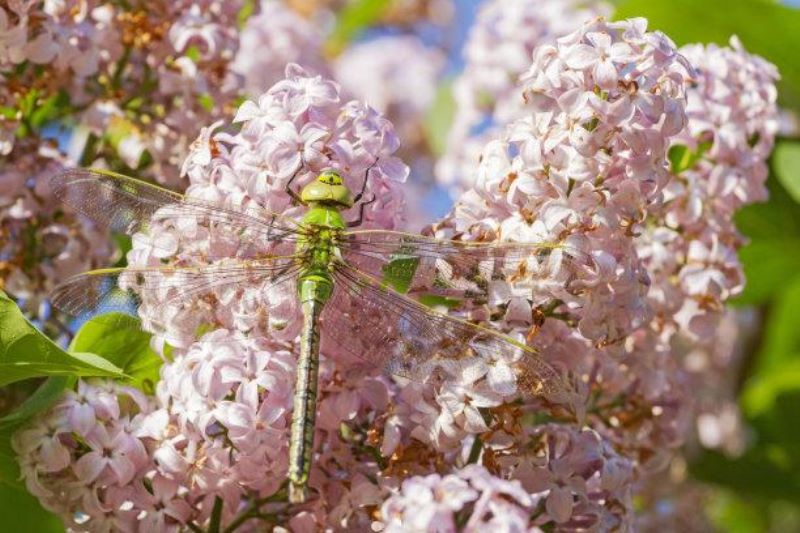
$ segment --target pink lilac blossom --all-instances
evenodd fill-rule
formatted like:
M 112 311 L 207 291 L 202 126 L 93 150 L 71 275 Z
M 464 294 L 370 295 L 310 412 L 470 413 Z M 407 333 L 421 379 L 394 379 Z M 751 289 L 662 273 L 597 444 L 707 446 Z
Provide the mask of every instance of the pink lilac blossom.
M 498 477 L 481 465 L 469 465 L 448 475 L 433 474 L 406 478 L 395 493 L 383 502 L 379 521 L 373 524 L 373 530 L 392 532 L 415 531 L 466 532 L 491 530 L 502 531 L 527 531 L 549 526 L 566 529 L 623 530 L 629 528 L 631 516 L 623 513 L 630 507 L 629 487 L 631 468 L 608 447 L 602 447 L 596 434 L 588 430 L 574 434 L 568 428 L 544 428 L 541 434 L 548 435 L 530 447 L 543 446 L 542 454 L 531 458 L 522 482 L 518 479 L 508 480 Z M 605 507 L 597 501 L 610 501 Z M 582 495 L 577 498 L 572 494 L 576 491 Z
M 680 436 L 695 446 L 715 448 L 733 456 L 742 452 L 746 441 L 733 385 L 747 332 L 753 329 L 753 317 L 724 310 L 728 300 L 742 291 L 745 279 L 735 251 L 745 242 L 733 223 L 733 214 L 741 206 L 766 199 L 767 162 L 780 122 L 776 101 L 777 69 L 762 59 L 746 52 L 737 38 L 732 38 L 729 47 L 690 45 L 681 50 L 698 69 L 687 90 L 687 128 L 672 142 L 678 151 L 687 147 L 696 160 L 685 168 L 672 168 L 677 176 L 663 192 L 662 208 L 652 213 L 652 222 L 636 244 L 654 280 L 647 300 L 661 320 L 653 322 L 644 335 L 653 339 L 662 353 L 678 361 L 667 380 L 682 384 L 686 399 L 683 409 L 690 422 Z M 694 504 L 680 495 L 693 487 L 683 476 L 671 476 L 669 483 L 649 484 L 642 491 L 649 491 L 673 512 L 647 512 L 640 519 L 643 528 L 658 529 L 680 520 L 677 514 Z M 679 470 L 680 458 L 675 458 L 671 470 Z
M 649 367 L 627 351 L 639 340 L 637 355 L 653 347 L 635 334 L 651 317 L 647 299 L 651 279 L 635 245 L 649 215 L 659 209 L 661 192 L 669 185 L 667 149 L 686 124 L 684 81 L 693 70 L 665 35 L 646 32 L 646 22 L 640 19 L 610 23 L 599 19 L 534 51 L 533 67 L 522 78 L 526 115 L 508 125 L 501 139 L 488 143 L 483 152 L 475 187 L 466 193 L 444 221 L 430 229 L 435 236 L 475 240 L 507 240 L 560 243 L 592 258 L 594 269 L 578 273 L 584 288 L 571 294 L 536 279 L 536 272 L 512 285 L 494 284 L 487 316 L 494 317 L 492 325 L 509 332 L 538 329 L 534 343 L 549 360 L 559 362 L 576 374 L 587 395 L 587 416 L 605 447 L 631 450 L 631 455 L 620 459 L 628 472 L 645 463 L 655 466 L 665 444 L 672 447 L 679 443 L 687 422 L 680 414 L 673 385 L 663 383 L 664 369 Z M 573 516 L 558 505 L 575 499 L 575 485 L 555 499 L 546 515 L 549 519 Z M 618 525 L 630 520 L 630 502 L 621 497 L 619 517 L 613 510 L 619 504 L 606 502 L 610 519 Z M 597 411 L 628 394 L 631 412 L 618 412 L 598 418 Z M 636 422 L 638 433 L 629 433 L 624 424 L 638 412 L 649 413 Z M 589 512 L 586 516 L 605 517 L 603 513 Z M 399 427 L 415 425 L 401 421 Z
M 97 380 L 79 380 L 76 389 L 67 391 L 55 405 L 13 436 L 12 442 L 26 486 L 46 509 L 58 515 L 70 531 L 136 531 L 138 526 L 148 524 L 164 526 L 170 523 L 185 522 L 191 514 L 189 506 L 167 487 L 168 483 L 158 478 L 148 478 L 151 483 L 144 483 L 151 464 L 146 442 L 136 436 L 144 417 L 152 410 L 152 403 L 138 390 L 109 381 Z M 166 504 L 160 511 L 157 506 L 158 502 Z
M 425 45 L 419 37 L 409 35 L 379 37 L 351 45 L 334 61 L 333 68 L 335 76 L 344 91 L 369 104 L 385 115 L 393 123 L 402 142 L 398 155 L 404 160 L 411 163 L 411 181 L 406 185 L 408 197 L 423 197 L 431 184 L 434 163 L 430 144 L 426 134 L 425 123 L 437 94 L 439 80 L 445 65 L 445 58 L 442 52 L 436 48 Z M 408 230 L 415 230 L 433 221 L 433 217 L 424 208 L 421 202 L 409 202 Z
M 551 42 L 556 38 L 571 32 L 590 19 L 611 11 L 605 3 L 593 1 L 533 0 L 516 1 L 492 0 L 481 5 L 464 50 L 465 68 L 452 85 L 456 111 L 448 136 L 446 152 L 437 163 L 436 173 L 439 181 L 457 193 L 473 186 L 476 178 L 475 173 L 482 147 L 491 139 L 499 137 L 505 125 L 526 114 L 519 79 L 530 66 L 532 52 L 537 46 Z
M 36 2 L 13 0 L 0 7 L 0 147 L 0 197 L 0 215 L 3 249 L 0 253 L 0 283 L 17 298 L 23 298 L 33 315 L 49 290 L 66 276 L 108 263 L 114 248 L 104 244 L 103 232 L 75 216 L 50 197 L 46 179 L 66 165 L 124 166 L 139 171 L 140 176 L 179 186 L 180 165 L 200 125 L 231 114 L 242 80 L 228 68 L 239 43 L 235 23 L 241 2 L 165 2 L 150 2 L 147 11 L 135 6 L 73 0 Z M 54 120 L 67 113 L 74 122 L 74 139 L 85 140 L 68 161 L 42 134 L 33 116 L 53 104 Z M 36 249 L 46 250 L 42 258 L 30 257 Z
M 444 66 L 444 57 L 441 52 L 424 44 L 417 36 L 385 36 L 354 44 L 344 51 L 334 62 L 335 75 L 343 90 L 374 107 L 385 115 L 395 126 L 406 151 L 423 141 L 422 121 L 436 97 L 438 79 Z
M 185 487 L 202 523 L 208 518 L 216 496 L 225 501 L 223 519 L 229 522 L 251 496 L 275 494 L 285 477 L 294 364 L 299 321 L 294 284 L 290 281 L 272 287 L 268 281 L 222 284 L 194 297 L 166 305 L 162 298 L 145 299 L 139 310 L 145 328 L 158 324 L 173 347 L 172 360 L 163 367 L 157 397 L 159 408 L 146 419 L 142 435 L 156 441 L 154 456 L 158 475 Z M 268 210 L 289 218 L 300 218 L 304 208 L 294 205 L 285 188 L 294 176 L 293 187 L 302 187 L 326 167 L 339 169 L 351 190 L 361 190 L 367 171 L 366 198 L 378 198 L 364 210 L 363 227 L 397 228 L 402 220 L 402 199 L 399 186 L 409 172 L 406 166 L 392 155 L 399 145 L 390 122 L 373 109 L 356 101 L 341 103 L 337 84 L 317 76 L 310 76 L 297 65 L 289 65 L 285 77 L 257 100 L 243 103 L 235 118 L 241 129 L 234 135 L 218 131 L 220 123 L 203 130 L 183 168 L 190 181 L 187 197 L 250 212 Z M 170 219 L 167 206 L 164 217 L 156 216 L 146 233 L 135 234 L 128 260 L 130 265 L 152 265 L 170 261 L 186 264 L 207 260 L 223 267 L 231 256 L 281 249 L 291 253 L 295 242 L 275 243 L 244 240 L 247 236 L 201 220 Z M 323 369 L 319 409 L 318 440 L 320 449 L 344 448 L 339 440 L 340 425 L 373 412 L 389 397 L 381 381 L 367 387 L 352 371 L 344 391 L 338 373 Z M 346 463 L 347 454 L 342 451 L 328 456 L 324 450 L 317 463 L 327 466 L 312 473 L 311 486 L 338 496 L 329 503 L 335 505 L 345 492 L 340 479 L 357 460 Z M 351 495 L 336 511 L 340 521 L 364 520 L 352 507 L 364 500 Z M 198 340 L 193 336 L 201 324 L 213 330 Z M 363 498 L 374 503 L 381 499 L 365 490 Z M 308 515 L 324 522 L 334 519 L 318 514 Z M 374 461 L 366 473 L 375 476 Z M 356 212 L 344 214 L 354 219 Z
M 242 2 L 220 2 L 215 0 L 150 3 L 146 11 L 137 7 L 69 0 L 40 2 L 13 2 L 1 10 L 0 24 L 8 26 L 12 20 L 19 20 L 12 37 L 0 49 L 7 48 L 6 54 L 0 54 L 0 71 L 8 72 L 7 86 L 20 86 L 13 98 L 19 102 L 26 93 L 35 91 L 40 101 L 60 92 L 68 95 L 77 123 L 88 128 L 106 145 L 103 154 L 89 154 L 92 162 L 106 158 L 117 158 L 130 168 L 149 171 L 151 178 L 176 186 L 180 163 L 187 153 L 189 143 L 197 133 L 197 126 L 229 115 L 233 110 L 232 102 L 238 97 L 242 80 L 230 68 L 239 43 L 235 25 Z M 25 61 L 41 66 L 51 75 L 39 76 Z M 16 64 L 23 64 L 24 68 L 9 71 Z
M 758 57 L 748 54 L 734 37 L 729 48 L 693 45 L 681 50 L 699 68 L 687 92 L 687 128 L 672 142 L 675 148 L 685 147 L 700 157 L 695 164 L 683 170 L 663 193 L 662 209 L 656 213 L 658 232 L 646 232 L 642 237 L 642 254 L 657 277 L 652 297 L 658 300 L 656 305 L 670 308 L 681 331 L 703 341 L 713 336 L 717 317 L 726 300 L 740 292 L 744 284 L 743 274 L 735 252 L 744 243 L 732 222 L 733 213 L 744 205 L 766 199 L 767 158 L 772 150 L 779 123 L 776 102 L 777 69 Z M 677 286 L 669 280 L 678 279 Z
M 665 35 L 646 32 L 646 23 L 640 19 L 611 24 L 599 19 L 573 33 L 535 50 L 533 66 L 523 78 L 528 115 L 509 125 L 502 139 L 488 143 L 483 153 L 475 189 L 465 195 L 445 222 L 434 228 L 435 235 L 474 239 L 495 239 L 563 243 L 592 258 L 597 267 L 585 290 L 572 305 L 580 333 L 599 343 L 614 342 L 644 320 L 643 296 L 649 280 L 635 253 L 633 240 L 651 205 L 670 178 L 665 160 L 670 138 L 680 132 L 685 123 L 683 81 L 689 67 Z M 601 72 L 592 56 L 609 48 L 619 54 Z M 533 306 L 547 304 L 553 296 L 546 293 Z M 559 294 L 559 298 L 576 298 Z
M 7 156 L 8 164 L 0 170 L 0 289 L 25 302 L 25 310 L 42 318 L 47 318 L 39 310 L 45 296 L 56 284 L 77 273 L 102 265 L 112 253 L 112 247 L 106 243 L 106 233 L 70 213 L 60 212 L 60 202 L 51 194 L 47 178 L 60 171 L 69 163 L 51 143 L 39 143 L 30 138 L 17 141 L 17 149 Z
M 340 103 L 338 86 L 330 81 L 308 75 L 297 65 L 289 65 L 285 77 L 256 101 L 247 101 L 240 106 L 235 121 L 242 127 L 236 135 L 216 131 L 218 124 L 205 129 L 194 145 L 182 168 L 190 183 L 186 193 L 188 197 L 241 210 L 265 210 L 293 220 L 302 216 L 304 208 L 294 204 L 285 189 L 294 175 L 292 187 L 301 188 L 325 168 L 337 168 L 352 191 L 360 191 L 366 180 L 365 199 L 377 199 L 364 209 L 363 227 L 398 228 L 402 215 L 402 200 L 399 185 L 407 176 L 408 168 L 391 154 L 400 146 L 390 123 L 373 109 L 355 101 Z M 146 301 L 139 311 L 145 325 L 163 324 L 173 344 L 191 344 L 197 326 L 203 323 L 246 332 L 268 334 L 283 340 L 293 340 L 299 331 L 298 310 L 292 282 L 273 284 L 270 279 L 255 279 L 253 284 L 218 283 L 216 287 L 189 300 L 181 299 L 170 305 Z M 285 255 L 293 253 L 294 241 L 245 241 L 233 231 L 217 225 L 210 227 L 204 221 L 172 220 L 167 209 L 149 234 L 134 235 L 134 246 L 128 257 L 129 264 L 143 266 L 160 264 L 165 261 L 179 261 L 185 264 L 209 261 L 223 267 L 227 258 L 269 252 Z M 357 217 L 356 209 L 344 215 L 351 220 Z M 214 299 L 225 305 L 210 305 Z
M 254 96 L 261 94 L 284 76 L 286 64 L 295 63 L 300 65 L 309 72 L 327 74 L 329 68 L 322 56 L 323 34 L 320 29 L 302 17 L 282 2 L 274 0 L 261 0 L 259 13 L 249 18 L 242 29 L 240 37 L 240 46 L 232 66 L 233 70 L 244 77 L 244 88 L 247 93 Z
M 224 519 L 228 522 L 239 508 L 240 500 L 249 494 L 271 495 L 280 487 L 286 476 L 288 456 L 288 429 L 292 403 L 292 390 L 295 356 L 287 347 L 220 329 L 207 334 L 163 367 L 156 397 L 159 408 L 145 418 L 137 435 L 153 440 L 153 459 L 158 475 L 187 491 L 186 498 L 198 512 L 199 523 L 208 519 L 216 496 L 224 501 Z

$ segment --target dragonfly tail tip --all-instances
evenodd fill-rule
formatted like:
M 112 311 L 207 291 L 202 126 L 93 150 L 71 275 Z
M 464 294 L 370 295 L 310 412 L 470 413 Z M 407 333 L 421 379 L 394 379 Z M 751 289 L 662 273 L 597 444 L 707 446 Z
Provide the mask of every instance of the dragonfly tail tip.
M 306 489 L 305 484 L 292 483 L 289 484 L 289 499 L 290 503 L 304 503 L 306 500 Z

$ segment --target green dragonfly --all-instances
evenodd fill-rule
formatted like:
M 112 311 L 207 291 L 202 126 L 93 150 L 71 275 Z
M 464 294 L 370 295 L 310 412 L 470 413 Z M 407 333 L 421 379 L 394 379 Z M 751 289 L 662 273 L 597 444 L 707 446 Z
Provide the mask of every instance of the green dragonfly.
M 138 305 L 182 306 L 192 312 L 219 308 L 217 296 L 222 289 L 237 291 L 243 286 L 267 288 L 284 287 L 297 292 L 303 319 L 299 347 L 289 457 L 289 489 L 291 502 L 305 501 L 313 449 L 320 345 L 320 335 L 362 363 L 412 381 L 450 374 L 482 360 L 486 367 L 502 360 L 510 368 L 509 379 L 522 396 L 540 396 L 553 403 L 569 402 L 575 395 L 571 381 L 530 347 L 488 327 L 469 321 L 465 309 L 487 309 L 492 281 L 522 278 L 536 271 L 540 279 L 552 273 L 566 292 L 580 292 L 578 271 L 594 268 L 588 255 L 558 243 L 478 242 L 442 240 L 396 231 L 358 229 L 366 205 L 375 200 L 364 201 L 369 169 L 358 194 L 353 195 L 337 170 L 325 170 L 299 191 L 291 189 L 294 175 L 285 188 L 295 202 L 308 208 L 300 221 L 261 209 L 224 207 L 169 191 L 136 179 L 102 170 L 76 169 L 54 176 L 51 183 L 57 198 L 114 232 L 146 235 L 155 224 L 178 227 L 187 222 L 235 239 L 236 247 L 182 257 L 170 247 L 168 265 L 99 269 L 73 276 L 54 290 L 51 303 L 63 311 L 76 316 L 92 316 L 107 310 L 109 301 L 126 301 Z M 168 338 L 167 319 L 143 318 L 143 327 Z M 344 213 L 352 209 L 359 216 L 348 224 Z

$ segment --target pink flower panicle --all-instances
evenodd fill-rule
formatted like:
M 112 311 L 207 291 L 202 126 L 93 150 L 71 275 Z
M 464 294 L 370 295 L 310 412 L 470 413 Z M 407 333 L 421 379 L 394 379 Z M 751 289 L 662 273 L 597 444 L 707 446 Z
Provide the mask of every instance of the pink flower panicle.
M 163 511 L 156 508 L 158 494 L 152 494 L 152 487 L 160 488 L 163 482 L 146 477 L 151 464 L 146 442 L 136 435 L 144 418 L 152 409 L 152 403 L 138 390 L 109 381 L 97 380 L 79 380 L 76 391 L 69 391 L 51 408 L 13 436 L 12 441 L 26 486 L 45 508 L 61 517 L 67 527 L 76 531 L 96 531 L 109 530 L 135 531 L 137 523 L 154 525 L 186 520 L 190 512 L 187 504 L 177 501 Z
M 555 529 L 628 530 L 635 524 L 631 498 L 637 482 L 647 483 L 698 425 L 705 446 L 737 433 L 732 403 L 704 393 L 696 405 L 688 404 L 686 388 L 710 386 L 704 369 L 724 367 L 737 356 L 715 342 L 733 327 L 720 311 L 744 283 L 735 251 L 743 240 L 731 222 L 735 209 L 763 198 L 766 163 L 778 127 L 774 67 L 746 52 L 735 39 L 729 48 L 690 46 L 681 50 L 641 19 L 611 22 L 595 18 L 562 38 L 584 16 L 606 8 L 546 5 L 547 9 L 571 14 L 559 22 L 528 5 L 489 3 L 482 12 L 468 52 L 468 69 L 455 91 L 462 104 L 451 143 L 483 147 L 474 180 L 448 216 L 428 231 L 436 237 L 475 241 L 547 242 L 555 248 L 549 259 L 492 279 L 487 303 L 464 310 L 465 316 L 532 344 L 546 361 L 569 372 L 579 388 L 575 415 L 539 399 L 518 402 L 508 361 L 476 361 L 435 377 L 397 381 L 354 366 L 343 346 L 323 342 L 314 464 L 309 484 L 314 498 L 301 508 L 271 501 L 268 513 L 294 530 L 457 531 Z M 265 1 L 245 32 L 243 50 L 236 60 L 235 5 L 209 1 L 166 6 L 163 26 L 136 12 L 113 15 L 113 7 L 66 11 L 64 2 L 35 5 L 45 22 L 31 30 L 32 5 L 14 1 L 0 11 L 0 71 L 30 60 L 69 73 L 79 96 L 95 103 L 84 117 L 89 130 L 115 124 L 127 129 L 119 148 L 133 163 L 145 151 L 175 169 L 182 153 L 187 198 L 256 215 L 280 225 L 305 213 L 285 190 L 290 181 L 299 190 L 328 167 L 341 172 L 348 187 L 377 200 L 364 210 L 364 228 L 396 229 L 404 223 L 401 184 L 408 174 L 393 123 L 380 112 L 342 94 L 359 93 L 392 116 L 416 115 L 430 103 L 438 60 L 414 63 L 425 91 L 402 91 L 403 58 L 424 53 L 415 40 L 392 38 L 362 44 L 341 57 L 336 68 L 345 88 L 319 75 L 318 40 L 311 27 L 277 3 Z M 189 523 L 205 526 L 219 497 L 227 526 L 257 498 L 279 495 L 286 469 L 299 318 L 295 285 L 255 275 L 247 279 L 216 278 L 197 292 L 176 290 L 176 283 L 146 294 L 139 310 L 143 325 L 170 344 L 154 399 L 121 384 L 86 379 L 12 439 L 29 491 L 74 530 L 177 530 Z M 131 266 L 228 266 L 234 260 L 293 254 L 294 242 L 269 238 L 250 227 L 230 228 L 207 218 L 179 218 L 166 207 L 135 237 L 127 259 Z M 53 203 L 36 176 L 67 164 L 32 138 L 12 141 L 0 132 L 0 150 L 19 165 L 0 173 L 0 232 L 23 232 L 17 221 Z M 165 114 L 150 122 L 131 123 L 117 105 L 92 93 L 88 79 L 121 57 L 105 28 L 122 31 L 132 74 L 152 67 L 159 77 L 153 100 Z M 66 218 L 41 224 L 41 242 L 55 241 L 50 280 L 94 260 L 76 221 Z M 378 78 L 393 90 L 357 82 L 350 72 L 386 46 L 394 47 Z M 308 60 L 310 71 L 292 63 L 264 94 L 237 107 L 207 106 L 196 99 L 226 102 L 245 85 L 255 93 L 279 76 L 276 66 L 287 60 Z M 496 122 L 495 138 L 486 144 L 468 131 L 485 111 Z M 246 57 L 267 42 L 276 55 Z M 190 145 L 187 136 L 199 122 L 209 124 Z M 693 156 L 685 169 L 674 164 L 682 150 Z M 138 288 L 136 276 L 122 276 L 122 287 Z M 62 50 L 63 38 L 79 45 Z M 23 253 L 5 246 L 3 255 Z M 503 54 L 485 54 L 503 45 Z
M 256 96 L 261 94 L 276 82 L 283 78 L 287 63 L 297 63 L 309 72 L 320 74 L 328 74 L 328 67 L 322 56 L 323 34 L 311 23 L 282 2 L 275 0 L 261 0 L 259 13 L 250 17 L 241 31 L 240 46 L 233 64 L 234 71 L 244 77 L 244 87 L 247 94 Z
M 106 232 L 71 213 L 61 211 L 61 204 L 53 195 L 48 183 L 48 178 L 64 169 L 70 163 L 49 143 L 39 143 L 32 139 L 23 139 L 16 142 L 16 149 L 6 156 L 8 164 L 0 168 L 0 288 L 18 300 L 26 313 L 40 319 L 47 319 L 50 314 L 44 302 L 47 294 L 59 283 L 80 272 L 103 265 L 112 252 L 112 246 L 107 243 Z
M 499 137 L 503 127 L 516 119 L 526 115 L 519 78 L 530 67 L 532 51 L 538 46 L 554 41 L 558 37 L 573 31 L 592 18 L 609 13 L 610 9 L 605 3 L 555 0 L 525 0 L 513 2 L 494 0 L 481 4 L 464 49 L 465 68 L 453 84 L 456 113 L 448 135 L 446 153 L 437 163 L 436 173 L 440 182 L 458 193 L 475 185 L 476 169 L 482 147 L 491 139 Z
M 444 58 L 441 52 L 424 44 L 419 38 L 411 36 L 386 36 L 354 44 L 338 57 L 334 66 L 336 76 L 345 91 L 379 110 L 394 124 L 406 153 L 424 141 L 422 121 L 436 97 L 438 78 L 444 66 Z

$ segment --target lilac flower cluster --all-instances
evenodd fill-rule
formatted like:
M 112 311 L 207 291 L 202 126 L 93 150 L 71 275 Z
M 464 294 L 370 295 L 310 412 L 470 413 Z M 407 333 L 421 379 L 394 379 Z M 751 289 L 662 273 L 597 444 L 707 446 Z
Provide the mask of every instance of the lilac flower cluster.
M 239 44 L 234 22 L 242 2 L 150 2 L 147 8 L 92 1 L 11 1 L 0 5 L 0 191 L 0 234 L 3 238 L 0 254 L 0 285 L 24 302 L 28 312 L 44 320 L 55 318 L 38 308 L 48 291 L 67 276 L 108 263 L 114 250 L 103 232 L 76 217 L 50 196 L 46 179 L 63 168 L 78 164 L 130 168 L 164 183 L 177 185 L 180 165 L 201 124 L 232 114 L 241 81 L 228 67 Z M 45 136 L 44 127 L 67 116 L 73 125 L 68 156 Z M 42 257 L 32 257 L 39 250 L 44 252 Z
M 262 0 L 259 13 L 249 18 L 241 31 L 240 46 L 233 65 L 233 70 L 244 77 L 244 87 L 247 94 L 260 95 L 276 82 L 283 78 L 286 65 L 292 62 L 301 65 L 308 71 L 319 74 L 328 74 L 328 66 L 322 57 L 323 35 L 311 22 L 305 19 L 283 2 L 276 0 Z
M 288 418 L 291 411 L 292 389 L 295 356 L 285 347 L 269 344 L 264 340 L 248 339 L 239 334 L 220 329 L 207 334 L 163 368 L 156 396 L 157 408 L 141 424 L 139 435 L 153 440 L 153 461 L 159 475 L 187 490 L 187 497 L 197 512 L 197 519 L 201 524 L 209 518 L 216 497 L 224 502 L 224 520 L 229 521 L 239 508 L 242 498 L 251 493 L 270 495 L 278 489 L 286 476 L 288 447 Z
M 510 124 L 501 140 L 489 142 L 484 151 L 475 188 L 461 198 L 449 219 L 437 228 L 436 236 L 455 236 L 465 239 L 492 239 L 562 243 L 592 258 L 597 268 L 585 280 L 586 288 L 569 310 L 578 321 L 579 331 L 587 338 L 603 343 L 616 341 L 644 319 L 643 297 L 649 280 L 636 255 L 633 238 L 656 197 L 670 179 L 665 159 L 670 138 L 680 132 L 685 123 L 683 79 L 691 69 L 665 35 L 646 32 L 646 21 L 640 19 L 617 23 L 593 22 L 573 33 L 536 49 L 532 66 L 523 79 L 528 115 Z M 534 301 L 534 306 L 546 304 L 554 297 L 575 299 L 567 295 L 546 293 Z M 499 302 L 510 303 L 513 288 L 497 289 Z
M 265 210 L 290 218 L 302 217 L 303 206 L 295 205 L 285 187 L 301 188 L 324 169 L 332 167 L 341 170 L 350 189 L 358 192 L 366 182 L 365 198 L 377 198 L 364 210 L 362 223 L 366 227 L 396 228 L 402 218 L 402 201 L 399 184 L 407 178 L 408 168 L 391 154 L 400 146 L 390 123 L 373 109 L 355 101 L 341 104 L 338 87 L 332 82 L 308 75 L 296 65 L 289 65 L 286 79 L 276 84 L 256 101 L 246 101 L 239 109 L 235 119 L 242 127 L 236 135 L 214 131 L 219 124 L 204 130 L 184 163 L 184 171 L 190 182 L 186 192 L 188 197 L 241 210 Z M 272 283 L 268 277 L 249 284 L 216 282 L 208 294 L 194 294 L 189 298 L 173 298 L 168 306 L 159 298 L 144 302 L 139 312 L 146 326 L 155 331 L 164 330 L 173 345 L 187 346 L 193 342 L 195 329 L 202 324 L 254 333 L 268 333 L 284 340 L 293 340 L 299 331 L 298 310 L 291 283 Z M 128 260 L 130 265 L 151 266 L 170 260 L 189 264 L 210 262 L 222 267 L 231 253 L 248 257 L 267 252 L 290 256 L 294 242 L 265 240 L 265 236 L 244 237 L 236 232 L 200 219 L 173 219 L 167 210 L 148 234 L 136 234 Z M 354 210 L 348 217 L 355 218 L 357 214 Z M 214 300 L 223 305 L 210 305 Z
M 695 45 L 684 47 L 681 51 L 698 69 L 687 91 L 687 126 L 673 142 L 673 152 L 695 161 L 684 168 L 672 168 L 676 176 L 662 193 L 661 208 L 652 214 L 652 230 L 642 233 L 640 248 L 652 277 L 651 305 L 675 317 L 681 331 L 703 341 L 713 337 L 716 321 L 726 300 L 740 292 L 745 282 L 735 251 L 743 242 L 733 224 L 733 213 L 744 205 L 766 199 L 767 158 L 772 150 L 778 127 L 776 80 L 778 76 L 775 67 L 745 51 L 735 37 L 730 48 Z
M 385 36 L 353 45 L 337 58 L 334 67 L 335 75 L 345 91 L 379 110 L 394 124 L 402 141 L 404 151 L 407 156 L 421 143 L 425 142 L 422 121 L 436 97 L 437 81 L 444 66 L 444 57 L 441 52 L 424 44 L 419 38 L 412 36 Z
M 516 479 L 508 480 L 494 475 L 483 466 L 469 465 L 446 476 L 435 474 L 407 478 L 393 495 L 383 502 L 379 521 L 373 525 L 373 530 L 391 532 L 414 531 L 470 532 L 494 529 L 500 531 L 530 531 L 549 523 L 566 530 L 592 528 L 602 531 L 628 529 L 630 525 L 630 484 L 632 480 L 630 465 L 621 458 L 591 430 L 576 432 L 561 426 L 542 426 L 531 438 L 530 451 L 516 450 L 503 458 L 503 451 L 498 450 L 499 461 L 519 461 Z
M 519 78 L 529 69 L 532 51 L 537 47 L 575 30 L 586 21 L 609 12 L 609 6 L 600 2 L 549 0 L 525 0 L 513 2 L 491 0 L 481 5 L 464 50 L 465 68 L 452 85 L 456 111 L 448 136 L 446 152 L 437 163 L 437 179 L 455 192 L 462 192 L 475 184 L 475 171 L 482 148 L 490 140 L 499 137 L 505 125 L 524 115 Z
M 25 310 L 41 318 L 46 318 L 48 314 L 43 303 L 46 294 L 57 284 L 72 275 L 101 265 L 111 256 L 113 248 L 107 241 L 105 232 L 74 216 L 60 211 L 60 203 L 53 196 L 48 184 L 48 178 L 61 170 L 69 163 L 51 143 L 41 144 L 32 139 L 16 140 L 16 148 L 5 156 L 6 165 L 0 167 L 0 289 L 9 293 L 22 302 Z
M 69 391 L 44 416 L 36 418 L 32 424 L 15 434 L 12 441 L 27 488 L 46 509 L 61 516 L 67 528 L 77 531 L 137 531 L 137 526 L 162 530 L 169 524 L 185 523 L 191 515 L 191 508 L 177 494 L 177 486 L 156 476 L 148 475 L 151 465 L 147 443 L 138 436 L 144 417 L 153 410 L 151 402 L 139 390 L 102 380 L 85 381 L 80 380 L 75 391 Z

